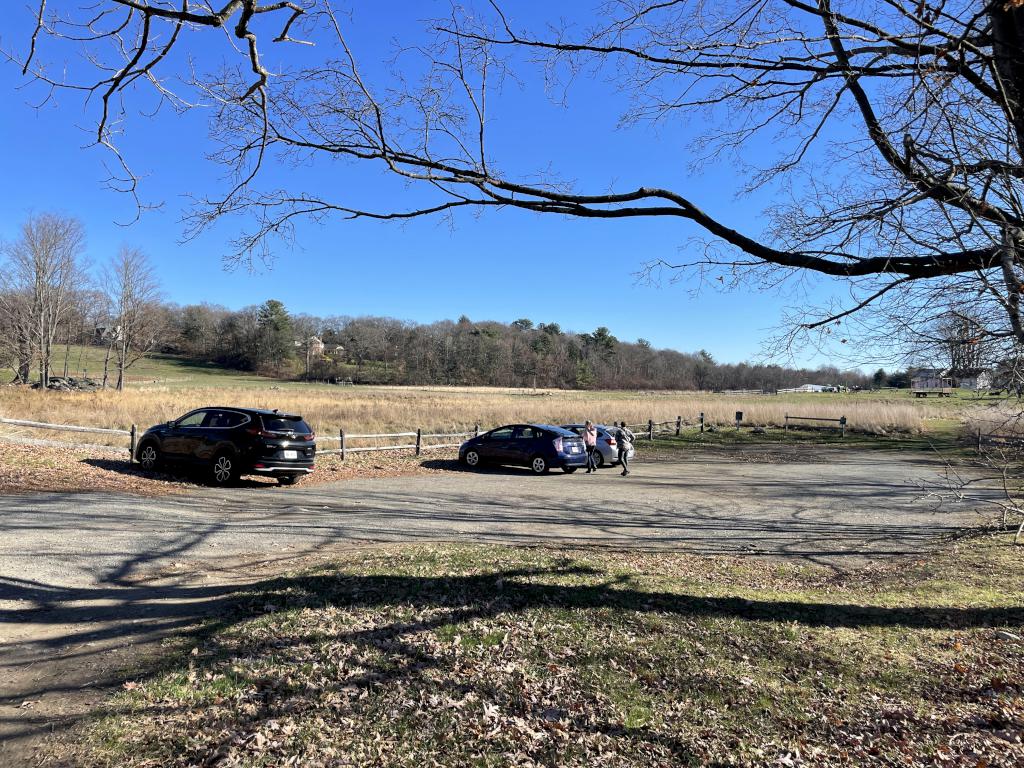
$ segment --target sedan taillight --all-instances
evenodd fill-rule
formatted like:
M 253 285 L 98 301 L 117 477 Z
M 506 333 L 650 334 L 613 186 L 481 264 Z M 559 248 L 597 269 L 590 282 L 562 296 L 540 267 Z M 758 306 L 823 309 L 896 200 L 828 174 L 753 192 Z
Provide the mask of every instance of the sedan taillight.
M 563 441 L 562 437 L 556 437 L 553 442 L 554 447 L 557 452 L 563 452 Z
M 616 439 L 612 437 L 608 437 L 610 438 L 606 438 L 605 442 L 610 446 L 615 446 L 616 444 Z

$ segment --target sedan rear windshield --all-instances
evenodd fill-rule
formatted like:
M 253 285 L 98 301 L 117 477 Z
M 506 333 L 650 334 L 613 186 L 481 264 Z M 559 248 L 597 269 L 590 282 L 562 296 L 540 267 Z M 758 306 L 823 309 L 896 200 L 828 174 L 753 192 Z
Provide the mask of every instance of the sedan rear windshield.
M 579 437 L 579 434 L 573 431 L 556 426 L 548 425 L 538 425 L 551 432 L 554 436 L 571 437 Z
M 297 434 L 310 434 L 312 430 L 301 418 L 295 417 L 273 417 L 263 416 L 262 418 L 265 430 L 271 432 L 293 432 Z

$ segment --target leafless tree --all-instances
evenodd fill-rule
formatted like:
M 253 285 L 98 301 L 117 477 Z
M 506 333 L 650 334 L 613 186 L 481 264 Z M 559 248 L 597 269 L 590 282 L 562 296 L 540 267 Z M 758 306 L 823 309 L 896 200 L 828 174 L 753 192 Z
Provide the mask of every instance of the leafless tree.
M 609 0 L 585 23 L 532 32 L 493 2 L 431 22 L 432 43 L 403 51 L 403 78 L 376 84 L 366 79 L 346 36 L 346 23 L 326 0 L 291 2 L 226 1 L 219 7 L 194 0 L 103 0 L 65 4 L 58 13 L 39 0 L 32 35 L 18 59 L 24 71 L 48 87 L 76 89 L 88 97 L 96 115 L 96 141 L 114 151 L 130 99 L 147 82 L 160 99 L 181 110 L 201 101 L 213 104 L 216 157 L 235 173 L 229 188 L 201 202 L 192 221 L 199 228 L 229 213 L 252 212 L 258 225 L 239 240 L 240 253 L 251 254 L 271 235 L 285 235 L 300 217 L 403 219 L 470 208 L 513 208 L 585 218 L 672 218 L 692 223 L 707 236 L 681 263 L 651 265 L 775 283 L 795 274 L 820 273 L 849 281 L 851 301 L 819 315 L 799 318 L 802 329 L 833 331 L 859 310 L 898 297 L 918 310 L 916 286 L 977 290 L 1002 313 L 1002 321 L 987 332 L 1020 343 L 1024 338 L 1020 308 L 1024 227 L 1021 192 L 1024 133 L 1024 4 L 1019 0 L 733 0 L 714 4 L 689 0 Z M 532 59 L 553 77 L 599 69 L 635 97 L 625 120 L 696 120 L 708 127 L 692 150 L 697 161 L 728 159 L 742 171 L 738 192 L 771 183 L 792 195 L 769 210 L 772 225 L 760 233 L 707 211 L 688 191 L 649 186 L 608 192 L 582 189 L 551 174 L 540 181 L 502 169 L 515 165 L 490 153 L 488 126 L 502 80 Z M 346 186 L 327 194 L 301 189 L 262 189 L 259 170 L 269 160 L 346 159 L 376 164 L 437 196 L 415 210 L 369 210 Z M 223 29 L 239 42 L 240 66 L 192 76 L 186 88 L 172 87 L 174 52 Z M 318 47 L 297 66 L 266 66 L 268 43 L 297 43 L 293 31 Z M 42 42 L 71 45 L 89 64 L 73 66 L 70 79 L 57 76 Z M 774 159 L 750 161 L 743 150 L 753 146 L 760 155 L 768 138 L 778 150 Z M 122 177 L 130 191 L 137 186 L 125 163 Z
M 54 347 L 58 331 L 66 322 L 71 311 L 76 289 L 86 283 L 81 261 L 85 239 L 81 223 L 75 219 L 51 213 L 32 216 L 23 224 L 20 237 L 6 247 L 6 265 L 0 278 L 5 293 L 12 297 L 19 297 L 17 306 L 8 310 L 4 314 L 27 310 L 22 320 L 13 322 L 12 327 L 24 334 L 19 343 L 27 345 L 38 366 L 38 382 L 44 389 L 49 383 Z M 21 356 L 22 375 L 26 358 Z
M 120 250 L 107 269 L 105 279 L 111 311 L 111 332 L 109 336 L 109 349 L 113 350 L 117 363 L 116 390 L 124 390 L 127 369 L 159 345 L 164 329 L 164 317 L 159 302 L 160 295 L 159 286 L 147 257 L 139 250 L 125 246 Z M 104 387 L 107 380 L 107 372 L 105 364 L 104 377 Z
M 0 290 L 0 364 L 10 367 L 14 372 L 15 383 L 27 384 L 31 376 L 33 356 L 31 310 L 31 295 L 27 290 L 8 287 Z
M 198 359 L 213 359 L 219 338 L 218 326 L 229 313 L 226 308 L 208 304 L 185 306 L 175 317 L 175 342 L 186 356 Z
M 322 356 L 322 349 L 315 342 L 322 332 L 320 319 L 303 314 L 298 314 L 291 317 L 292 328 L 295 340 L 301 344 L 300 348 L 303 367 L 304 378 L 309 380 L 316 364 Z

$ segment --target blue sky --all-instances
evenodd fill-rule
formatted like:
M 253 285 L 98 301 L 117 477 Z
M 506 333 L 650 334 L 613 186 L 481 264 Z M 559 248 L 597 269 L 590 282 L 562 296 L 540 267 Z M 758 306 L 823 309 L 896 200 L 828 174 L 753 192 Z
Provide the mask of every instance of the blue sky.
M 721 293 L 707 286 L 693 298 L 694 285 L 639 282 L 635 273 L 650 259 L 680 260 L 698 229 L 678 220 L 576 220 L 511 211 L 458 216 L 453 229 L 440 219 L 421 219 L 402 224 L 361 221 L 300 224 L 294 248 L 277 247 L 271 267 L 226 269 L 223 260 L 242 221 L 226 220 L 193 240 L 181 242 L 188 195 L 220 189 L 219 168 L 207 162 L 205 114 L 133 116 L 121 146 L 143 178 L 141 196 L 163 204 L 126 227 L 136 213 L 130 197 L 103 188 L 110 157 L 98 148 L 84 149 L 93 116 L 74 95 L 66 94 L 39 110 L 29 105 L 39 92 L 25 87 L 16 67 L 0 65 L 0 146 L 7 148 L 0 163 L 0 238 L 15 237 L 19 223 L 32 211 L 56 210 L 80 218 L 87 228 L 89 257 L 98 264 L 111 256 L 123 242 L 140 248 L 151 257 L 167 298 L 181 304 L 205 301 L 237 308 L 274 297 L 294 311 L 323 315 L 385 315 L 420 322 L 459 317 L 510 321 L 522 316 L 584 332 L 605 324 L 622 340 L 649 339 L 655 346 L 690 351 L 705 348 L 723 362 L 759 358 L 762 341 L 780 321 L 787 298 L 750 289 Z M 497 105 L 491 130 L 497 152 L 524 172 L 551 167 L 589 190 L 626 189 L 643 184 L 669 187 L 700 201 L 707 210 L 749 233 L 760 231 L 759 213 L 769 196 L 736 199 L 740 183 L 730 166 L 712 166 L 695 177 L 687 171 L 691 133 L 677 125 L 617 127 L 626 99 L 605 82 L 583 78 L 570 90 L 567 108 L 550 103 L 538 72 L 525 69 L 519 86 L 507 87 Z M 386 84 L 391 35 L 417 41 L 420 18 L 444 11 L 445 3 L 389 3 L 355 3 L 348 34 L 371 80 Z M 417 197 L 374 168 L 324 167 L 295 170 L 271 166 L 264 181 L 270 187 L 305 177 L 341 193 L 411 208 Z M 3 32 L 0 45 L 25 50 L 28 25 Z M 209 64 L 223 55 L 221 37 L 201 35 L 210 50 L 192 51 Z M 833 287 L 822 281 L 811 291 L 820 300 Z M 800 362 L 823 362 L 811 354 Z

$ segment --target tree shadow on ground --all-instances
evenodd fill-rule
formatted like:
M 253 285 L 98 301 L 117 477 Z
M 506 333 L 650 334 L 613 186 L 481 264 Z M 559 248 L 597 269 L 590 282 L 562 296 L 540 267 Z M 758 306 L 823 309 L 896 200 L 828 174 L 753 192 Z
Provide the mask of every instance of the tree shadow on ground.
M 383 621 L 311 628 L 285 639 L 272 632 L 246 636 L 243 654 L 253 659 L 272 655 L 279 660 L 281 681 L 259 680 L 262 702 L 258 712 L 238 713 L 232 732 L 248 732 L 288 711 L 295 693 L 289 680 L 290 647 L 328 641 L 386 655 L 377 662 L 363 661 L 331 683 L 336 690 L 377 690 L 397 681 L 465 694 L 473 685 L 450 675 L 424 677 L 449 662 L 426 653 L 410 639 L 445 627 L 465 631 L 482 621 L 534 611 L 567 610 L 593 612 L 592 616 L 638 613 L 695 620 L 718 619 L 794 624 L 812 628 L 953 630 L 1024 626 L 1024 607 L 885 606 L 823 601 L 762 599 L 669 592 L 639 588 L 628 575 L 615 574 L 564 558 L 544 567 L 496 567 L 474 574 L 413 575 L 397 574 L 363 575 L 330 571 L 216 586 L 166 585 L 127 582 L 117 575 L 134 569 L 129 563 L 112 572 L 110 583 L 90 588 L 59 588 L 18 578 L 0 578 L 0 599 L 22 606 L 6 613 L 4 620 L 68 628 L 35 643 L 35 650 L 79 666 L 108 645 L 155 633 L 192 632 L 190 644 L 200 645 L 216 633 L 272 611 L 336 608 L 369 611 Z M 573 725 L 664 749 L 683 763 L 694 759 L 685 745 L 646 727 L 628 728 L 609 719 Z M 0 694 L 0 705 L 74 690 L 76 679 Z M 166 657 L 132 672 L 133 679 L 196 662 Z M 202 748 L 211 756 L 227 747 L 212 737 Z M 122 681 L 116 671 L 98 684 L 114 687 Z M 27 722 L 18 735 L 53 725 Z M 33 663 L 31 653 L 7 663 Z M 295 650 L 296 664 L 308 658 L 305 650 Z M 211 658 L 200 658 L 199 664 L 216 661 L 217 650 Z M 422 618 L 408 618 L 409 610 Z
M 96 468 L 157 482 L 165 482 L 189 485 L 197 487 L 208 487 L 213 484 L 201 468 L 174 468 L 173 470 L 149 471 L 143 469 L 137 464 L 126 459 L 86 458 L 81 462 Z M 244 489 L 254 488 L 277 487 L 277 482 L 268 478 L 242 477 L 231 487 Z

